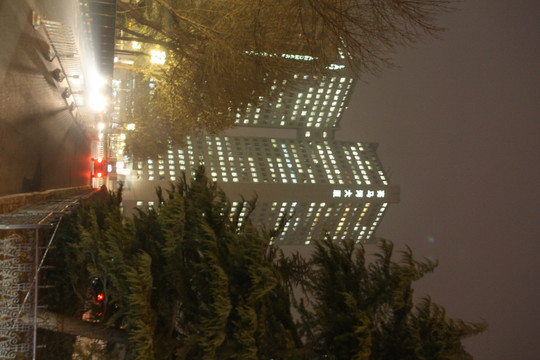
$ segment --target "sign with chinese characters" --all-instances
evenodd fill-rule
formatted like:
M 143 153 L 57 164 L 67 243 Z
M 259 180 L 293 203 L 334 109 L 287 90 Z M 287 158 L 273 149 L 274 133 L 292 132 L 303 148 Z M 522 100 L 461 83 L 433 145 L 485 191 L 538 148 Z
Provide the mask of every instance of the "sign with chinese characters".
M 332 189 L 332 198 L 360 198 L 371 199 L 376 198 L 381 199 L 385 198 L 385 190 L 380 189 L 378 190 L 374 190 L 352 189 Z

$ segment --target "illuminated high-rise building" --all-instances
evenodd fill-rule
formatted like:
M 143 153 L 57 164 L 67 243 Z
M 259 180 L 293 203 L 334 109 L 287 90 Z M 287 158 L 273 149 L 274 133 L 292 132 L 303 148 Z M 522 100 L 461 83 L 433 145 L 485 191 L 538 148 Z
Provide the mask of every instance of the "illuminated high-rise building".
M 167 189 L 170 182 L 178 180 L 183 172 L 190 178 L 198 165 L 204 164 L 207 175 L 223 189 L 235 209 L 257 196 L 257 205 L 250 218 L 254 223 L 270 230 L 277 228 L 284 218 L 288 220 L 274 241 L 280 244 L 307 244 L 329 233 L 334 239 L 352 238 L 359 242 L 369 242 L 375 238 L 375 232 L 389 205 L 399 201 L 399 187 L 389 183 L 387 175 L 376 154 L 377 145 L 373 143 L 336 141 L 334 136 L 355 84 L 355 80 L 342 65 L 330 65 L 326 74 L 312 75 L 299 74 L 275 87 L 271 102 L 263 100 L 258 104 L 249 107 L 245 115 L 237 115 L 236 125 L 256 132 L 258 136 L 210 136 L 188 137 L 183 148 L 169 148 L 168 153 L 151 160 L 135 162 L 127 168 L 123 198 L 124 211 L 128 213 L 134 208 L 157 207 L 156 185 Z M 279 129 L 280 136 L 264 136 Z
M 235 208 L 243 201 L 257 196 L 257 206 L 251 218 L 254 223 L 270 230 L 279 226 L 283 217 L 289 219 L 281 233 L 274 241 L 284 244 L 304 244 L 323 236 L 323 232 L 328 232 L 336 239 L 352 238 L 358 241 L 367 242 L 373 239 L 375 230 L 379 224 L 389 204 L 399 201 L 399 188 L 390 184 L 376 154 L 376 144 L 328 140 L 286 139 L 251 137 L 208 136 L 187 139 L 187 145 L 181 149 L 171 149 L 162 158 L 134 164 L 138 180 L 129 182 L 124 194 L 124 208 L 155 206 L 156 197 L 154 189 L 157 184 L 167 189 L 169 181 L 175 181 L 183 170 L 190 178 L 193 168 L 204 163 L 208 176 L 224 190 Z
M 237 114 L 236 125 L 241 126 L 265 127 L 304 130 L 312 133 L 324 130 L 328 133 L 337 128 L 343 112 L 346 107 L 355 84 L 354 78 L 349 75 L 346 70 L 336 65 L 334 70 L 322 75 L 304 75 L 298 74 L 288 81 L 284 81 L 285 90 L 277 92 L 272 102 L 264 101 L 258 106 L 249 106 L 245 115 Z

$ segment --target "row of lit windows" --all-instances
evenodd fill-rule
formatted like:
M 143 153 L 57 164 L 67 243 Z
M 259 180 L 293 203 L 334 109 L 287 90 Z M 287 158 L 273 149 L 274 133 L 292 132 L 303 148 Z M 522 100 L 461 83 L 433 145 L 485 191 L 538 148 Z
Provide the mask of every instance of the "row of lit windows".
M 355 207 L 351 205 L 341 204 L 312 203 L 299 205 L 295 202 L 273 202 L 270 208 L 265 208 L 258 214 L 256 209 L 253 215 L 259 223 L 268 225 L 274 224 L 273 229 L 277 230 L 283 218 L 288 216 L 289 220 L 284 226 L 278 238 L 280 242 L 297 241 L 301 238 L 307 245 L 314 239 L 321 238 L 323 230 L 331 230 L 332 237 L 341 239 L 352 238 L 360 242 L 371 238 L 387 206 L 387 203 L 380 205 L 367 203 L 362 207 Z M 377 215 L 366 216 L 368 212 Z
M 260 107 L 248 106 L 246 113 L 247 117 L 242 119 L 240 114 L 237 114 L 237 123 L 245 125 L 270 124 L 276 126 L 288 126 L 292 127 L 299 126 L 316 127 L 335 127 L 345 105 L 345 101 L 352 87 L 354 79 L 345 77 L 330 77 L 326 83 L 327 77 L 323 75 L 323 80 L 318 82 L 316 77 L 312 77 L 305 75 L 303 79 L 312 81 L 311 86 L 299 84 L 298 88 L 302 88 L 308 90 L 296 93 L 290 92 L 285 93 L 280 92 L 275 102 L 269 103 Z M 294 101 L 294 110 L 290 113 L 290 104 Z M 295 76 L 297 80 L 301 76 Z
M 366 152 L 362 146 L 363 145 L 353 146 L 343 145 L 343 152 L 347 160 L 351 164 L 350 168 L 354 176 L 355 180 L 359 183 L 363 180 L 368 185 L 370 185 L 372 181 L 376 184 L 381 184 L 389 185 L 385 177 L 379 162 L 375 155 L 374 151 L 368 148 Z
M 166 159 L 148 160 L 148 180 L 175 180 L 179 171 L 191 170 L 200 163 L 205 165 L 213 181 L 236 182 L 324 183 L 339 184 L 388 184 L 379 163 L 374 160 L 374 152 L 360 144 L 285 139 L 212 137 L 208 136 L 202 140 L 188 139 L 186 149 L 170 150 Z
M 302 241 L 307 245 L 314 239 L 320 239 L 323 235 L 323 231 L 330 231 L 334 239 L 342 239 L 352 238 L 359 242 L 365 241 L 371 238 L 387 208 L 388 204 L 374 204 L 366 203 L 363 207 L 353 206 L 349 204 L 328 204 L 324 202 L 319 203 L 313 202 L 300 205 L 296 202 L 274 202 L 269 206 L 265 204 L 259 204 L 252 215 L 252 219 L 256 225 L 264 225 L 275 230 L 279 227 L 284 216 L 290 220 L 285 224 L 278 238 L 280 242 L 295 242 Z M 241 206 L 237 227 L 242 226 L 248 211 L 247 202 L 231 202 L 231 219 Z M 153 201 L 140 201 L 136 201 L 136 206 L 143 209 L 156 210 L 157 203 Z

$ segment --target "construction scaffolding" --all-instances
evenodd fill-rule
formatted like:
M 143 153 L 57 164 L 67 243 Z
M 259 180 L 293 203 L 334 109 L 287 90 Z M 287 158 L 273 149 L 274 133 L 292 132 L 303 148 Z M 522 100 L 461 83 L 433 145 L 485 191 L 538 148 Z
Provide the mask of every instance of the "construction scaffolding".
M 39 283 L 39 273 L 44 269 L 43 264 L 49 250 L 52 246 L 57 229 L 63 216 L 73 211 L 78 205 L 81 199 L 91 196 L 95 191 L 86 191 L 63 199 L 50 200 L 40 204 L 24 207 L 13 213 L 0 215 L 0 359 L 14 359 L 18 356 L 36 360 L 37 339 L 39 297 L 39 289 L 43 287 Z
M 18 319 L 30 318 L 32 309 L 29 303 L 24 303 L 23 298 L 29 293 L 30 285 L 27 279 L 32 270 L 32 264 L 24 254 L 31 254 L 31 246 L 20 236 L 11 236 L 6 238 L 0 239 L 0 359 L 15 359 L 18 353 L 23 353 L 29 356 L 30 344 L 25 340 L 30 338 L 31 334 L 31 327 Z

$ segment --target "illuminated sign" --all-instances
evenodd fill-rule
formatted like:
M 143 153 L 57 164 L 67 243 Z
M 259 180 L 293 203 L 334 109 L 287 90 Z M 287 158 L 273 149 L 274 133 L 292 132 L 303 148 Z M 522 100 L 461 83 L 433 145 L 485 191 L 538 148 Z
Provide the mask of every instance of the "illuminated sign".
M 385 197 L 385 190 L 373 190 L 351 189 L 334 189 L 332 192 L 332 198 L 366 198 L 368 199 L 377 198 L 381 199 Z

